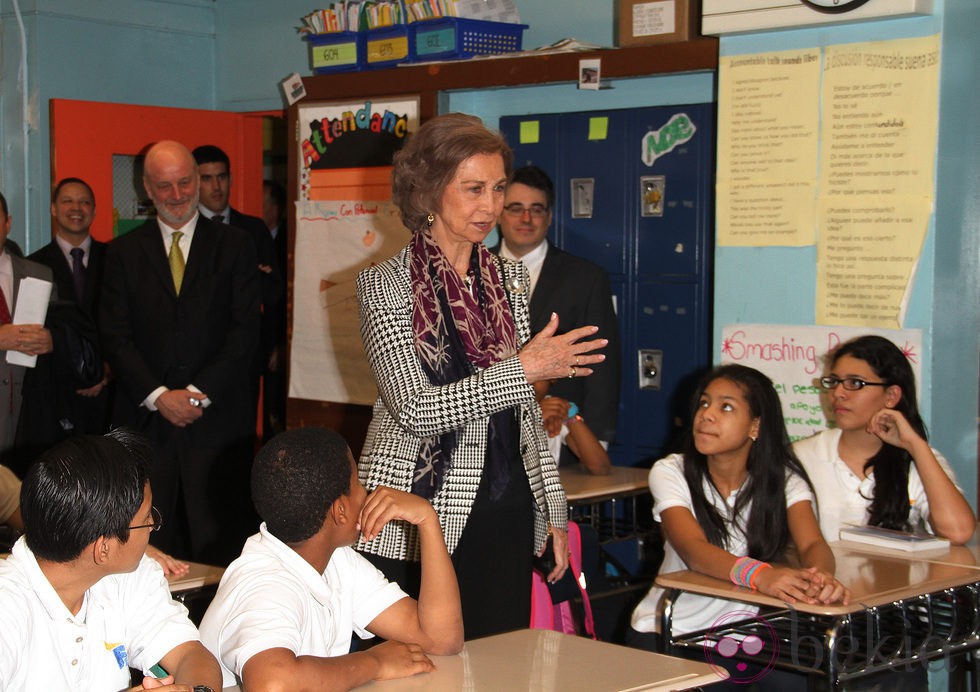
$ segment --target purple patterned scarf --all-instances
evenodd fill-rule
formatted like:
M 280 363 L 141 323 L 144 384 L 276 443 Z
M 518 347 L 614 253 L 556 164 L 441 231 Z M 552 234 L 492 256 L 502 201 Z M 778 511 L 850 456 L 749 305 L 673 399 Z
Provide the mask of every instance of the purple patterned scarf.
M 432 237 L 428 228 L 414 233 L 410 248 L 410 272 L 414 298 L 412 319 L 416 350 L 432 385 L 443 385 L 458 381 L 517 352 L 515 328 L 509 304 L 492 255 L 483 243 L 474 243 L 470 260 L 470 272 L 476 283 L 475 294 L 464 286 L 463 281 Z M 456 431 L 424 438 L 416 464 L 412 488 L 413 493 L 431 499 L 440 486 L 450 464 L 452 453 L 456 446 Z

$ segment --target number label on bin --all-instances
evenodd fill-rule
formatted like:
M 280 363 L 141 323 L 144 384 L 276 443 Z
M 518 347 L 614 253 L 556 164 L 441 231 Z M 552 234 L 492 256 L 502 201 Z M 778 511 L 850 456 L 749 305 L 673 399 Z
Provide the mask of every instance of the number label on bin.
M 311 48 L 312 54 L 312 62 L 314 68 L 335 66 L 356 63 L 357 59 L 356 42 L 346 42 L 323 46 L 315 46 Z
M 454 51 L 456 47 L 456 30 L 452 27 L 433 31 L 421 32 L 417 35 L 416 48 L 417 54 L 424 55 Z
M 394 60 L 401 60 L 407 57 L 408 53 L 408 47 L 407 36 L 403 35 L 398 37 L 374 41 L 368 41 L 367 59 L 368 63 L 382 62 Z

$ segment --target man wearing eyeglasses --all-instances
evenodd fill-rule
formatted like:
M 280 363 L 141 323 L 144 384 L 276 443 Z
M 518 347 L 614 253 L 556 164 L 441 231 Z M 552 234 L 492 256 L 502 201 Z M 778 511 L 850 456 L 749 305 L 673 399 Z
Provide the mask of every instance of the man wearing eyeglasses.
M 144 555 L 150 536 L 163 522 L 153 504 L 148 472 L 153 453 L 145 439 L 123 429 L 104 436 L 74 436 L 41 455 L 22 482 L 21 507 L 26 533 L 15 543 L 10 557 L 0 563 L 0 690 L 77 690 L 114 692 L 131 688 L 130 667 L 143 671 L 142 684 L 134 689 L 209 692 L 222 688 L 218 663 L 202 644 L 184 606 L 173 600 L 159 564 Z
M 552 180 L 540 167 L 529 165 L 515 170 L 507 187 L 503 212 L 499 220 L 501 244 L 493 250 L 505 258 L 523 261 L 530 275 L 530 321 L 532 332 L 539 332 L 548 322 L 553 311 L 559 315 L 559 334 L 583 326 L 594 325 L 599 328 L 597 336 L 609 339 L 604 362 L 593 366 L 591 377 L 556 380 L 548 393 L 575 404 L 579 413 L 606 448 L 615 436 L 619 400 L 620 366 L 619 332 L 608 277 L 605 271 L 594 263 L 561 250 L 548 241 L 547 234 L 551 224 L 555 195 Z M 562 459 L 574 460 L 574 456 L 565 448 Z

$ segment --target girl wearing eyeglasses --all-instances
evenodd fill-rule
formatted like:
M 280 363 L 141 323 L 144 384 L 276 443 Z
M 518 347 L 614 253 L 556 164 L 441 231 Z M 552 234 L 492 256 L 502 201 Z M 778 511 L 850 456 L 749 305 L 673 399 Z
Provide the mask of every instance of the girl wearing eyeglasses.
M 836 427 L 794 444 L 794 449 L 812 481 L 817 495 L 821 530 L 828 541 L 837 541 L 842 524 L 859 524 L 908 531 L 924 528 L 959 545 L 971 538 L 976 521 L 945 459 L 928 445 L 926 429 L 918 410 L 914 374 L 906 356 L 890 340 L 869 334 L 845 342 L 832 353 L 831 371 L 820 382 L 828 393 Z

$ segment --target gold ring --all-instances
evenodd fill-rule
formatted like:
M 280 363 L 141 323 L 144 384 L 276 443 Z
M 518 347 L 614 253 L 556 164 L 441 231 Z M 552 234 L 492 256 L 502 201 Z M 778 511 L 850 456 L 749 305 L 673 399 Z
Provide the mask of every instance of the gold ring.
M 577 373 L 575 366 L 570 366 L 568 378 L 571 379 L 576 377 L 576 371 Z

